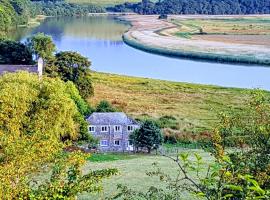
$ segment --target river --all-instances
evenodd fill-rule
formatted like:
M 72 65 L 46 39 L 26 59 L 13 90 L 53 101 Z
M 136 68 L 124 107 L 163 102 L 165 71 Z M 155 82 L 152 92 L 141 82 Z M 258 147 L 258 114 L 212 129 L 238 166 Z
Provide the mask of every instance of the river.
M 15 39 L 23 41 L 29 36 L 38 32 L 43 32 L 46 34 L 51 35 L 57 47 L 57 51 L 76 51 L 89 58 L 92 63 L 91 69 L 96 71 L 116 74 L 150 78 L 174 81 L 224 86 L 228 87 L 251 88 L 260 88 L 270 90 L 270 67 L 224 64 L 173 58 L 152 54 L 135 49 L 125 44 L 122 40 L 122 33 L 129 29 L 129 25 L 112 17 L 102 16 L 90 16 L 88 17 L 72 17 L 48 18 L 37 27 L 33 28 L 21 28 L 13 36 Z

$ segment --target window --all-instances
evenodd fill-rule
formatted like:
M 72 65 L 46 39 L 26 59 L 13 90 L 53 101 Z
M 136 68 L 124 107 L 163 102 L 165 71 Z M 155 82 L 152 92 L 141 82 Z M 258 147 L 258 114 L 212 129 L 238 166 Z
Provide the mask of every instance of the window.
M 132 140 L 128 140 L 128 146 L 132 146 L 133 145 L 133 141 Z
M 95 132 L 95 126 L 89 126 L 89 132 Z
M 101 132 L 108 132 L 108 126 L 101 126 Z
M 114 143 L 115 146 L 120 146 L 120 140 L 115 140 Z
M 100 143 L 101 146 L 108 146 L 109 142 L 108 144 L 108 140 L 101 140 Z
M 128 131 L 128 132 L 132 132 L 134 129 L 135 128 L 131 125 L 130 125 L 127 127 Z
M 118 126 L 114 126 L 114 131 L 116 132 L 120 132 L 121 130 L 121 126 L 117 125 Z

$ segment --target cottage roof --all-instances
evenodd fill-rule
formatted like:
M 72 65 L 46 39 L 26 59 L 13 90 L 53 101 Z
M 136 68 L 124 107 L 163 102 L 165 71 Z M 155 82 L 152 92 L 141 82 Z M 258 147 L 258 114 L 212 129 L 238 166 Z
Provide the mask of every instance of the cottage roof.
M 0 65 L 0 74 L 3 74 L 7 72 L 25 71 L 31 72 L 33 73 L 37 73 L 38 71 L 37 66 L 33 65 Z
M 127 116 L 125 113 L 121 112 L 114 112 L 100 113 L 94 112 L 94 113 L 90 115 L 87 119 L 88 122 L 92 125 L 138 125 L 138 123 L 133 119 Z

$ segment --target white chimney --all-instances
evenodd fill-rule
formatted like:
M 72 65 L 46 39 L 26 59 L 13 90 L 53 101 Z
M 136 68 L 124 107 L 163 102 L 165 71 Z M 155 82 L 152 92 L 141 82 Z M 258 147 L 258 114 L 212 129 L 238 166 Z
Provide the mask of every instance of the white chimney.
M 42 58 L 40 56 L 38 59 L 38 75 L 40 80 L 42 77 L 44 65 L 44 62 Z

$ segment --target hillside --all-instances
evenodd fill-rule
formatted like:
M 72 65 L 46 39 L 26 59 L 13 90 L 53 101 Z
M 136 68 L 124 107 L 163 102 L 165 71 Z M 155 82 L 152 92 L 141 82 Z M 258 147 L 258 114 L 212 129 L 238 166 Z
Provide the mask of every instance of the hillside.
M 134 116 L 139 118 L 147 116 L 155 118 L 159 118 L 163 116 L 169 116 L 176 119 L 175 124 L 180 132 L 184 131 L 191 132 L 199 132 L 203 130 L 211 130 L 216 122 L 218 113 L 222 111 L 227 111 L 231 108 L 236 110 L 240 108 L 247 99 L 249 98 L 250 90 L 212 86 L 185 83 L 173 82 L 150 79 L 124 76 L 101 73 L 92 73 L 95 91 L 95 96 L 88 101 L 93 105 L 96 105 L 99 101 L 104 99 L 109 101 L 116 107 Z

